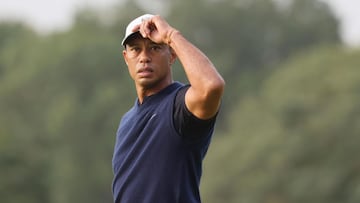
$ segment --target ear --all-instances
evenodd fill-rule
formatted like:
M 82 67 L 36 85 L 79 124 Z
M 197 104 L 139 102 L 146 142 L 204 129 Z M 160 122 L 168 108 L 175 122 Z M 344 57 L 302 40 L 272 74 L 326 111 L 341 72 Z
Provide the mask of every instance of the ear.
M 123 53 L 124 62 L 125 60 L 126 65 L 128 65 L 127 53 L 126 50 L 123 50 L 122 55 Z
M 177 56 L 174 50 L 170 47 L 169 46 L 170 56 L 170 65 L 174 64 L 174 63 L 177 58 Z

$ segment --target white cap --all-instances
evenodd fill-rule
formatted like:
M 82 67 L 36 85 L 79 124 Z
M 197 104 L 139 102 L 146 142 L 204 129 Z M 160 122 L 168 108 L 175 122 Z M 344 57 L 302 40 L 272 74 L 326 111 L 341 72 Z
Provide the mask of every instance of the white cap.
M 124 44 L 125 42 L 128 38 L 129 37 L 133 34 L 139 32 L 137 31 L 134 32 L 132 31 L 134 27 L 142 23 L 142 21 L 146 20 L 147 19 L 151 18 L 155 15 L 149 14 L 145 14 L 143 15 L 138 17 L 129 23 L 127 27 L 126 28 L 125 36 L 122 41 L 122 45 L 126 45 Z

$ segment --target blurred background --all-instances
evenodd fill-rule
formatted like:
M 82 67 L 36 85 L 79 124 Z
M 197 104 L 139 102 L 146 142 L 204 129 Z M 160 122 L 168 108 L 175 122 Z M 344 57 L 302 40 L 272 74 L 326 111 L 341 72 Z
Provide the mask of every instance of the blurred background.
M 132 105 L 136 97 L 134 85 L 123 62 L 121 42 L 125 27 L 130 20 L 144 13 L 159 13 L 209 56 L 227 82 L 226 90 L 213 141 L 204 162 L 201 190 L 204 203 L 360 203 L 360 161 L 356 154 L 360 152 L 360 35 L 359 16 L 352 15 L 359 6 L 358 0 L 339 1 L 313 0 L 177 0 L 170 1 L 120 0 L 95 1 L 69 0 L 55 1 L 35 0 L 25 1 L 0 1 L 0 203 L 112 203 L 111 186 L 112 176 L 111 161 L 116 131 L 121 117 Z M 175 80 L 187 83 L 182 67 L 177 63 L 173 69 Z

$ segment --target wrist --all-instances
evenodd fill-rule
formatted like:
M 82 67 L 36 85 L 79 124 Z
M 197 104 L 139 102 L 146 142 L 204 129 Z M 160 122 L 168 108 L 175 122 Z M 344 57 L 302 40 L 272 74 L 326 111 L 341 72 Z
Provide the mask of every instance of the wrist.
M 173 37 L 178 33 L 179 33 L 179 31 L 175 29 L 172 29 L 169 33 L 167 37 L 166 43 L 170 46 L 173 41 Z

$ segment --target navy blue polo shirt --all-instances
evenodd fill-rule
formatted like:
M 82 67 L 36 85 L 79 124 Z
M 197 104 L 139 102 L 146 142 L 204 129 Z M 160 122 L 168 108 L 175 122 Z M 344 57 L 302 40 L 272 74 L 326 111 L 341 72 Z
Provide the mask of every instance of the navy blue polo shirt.
M 199 187 L 202 170 L 202 162 L 208 148 L 213 131 L 215 122 L 215 117 L 206 121 L 198 119 L 187 110 L 184 99 L 185 93 L 189 86 L 185 86 L 181 83 L 175 82 L 156 94 L 146 98 L 142 104 L 136 101 L 134 105 L 122 118 L 116 134 L 116 142 L 113 157 L 113 169 L 114 173 L 113 188 L 114 203 L 196 203 L 201 202 L 200 197 Z

